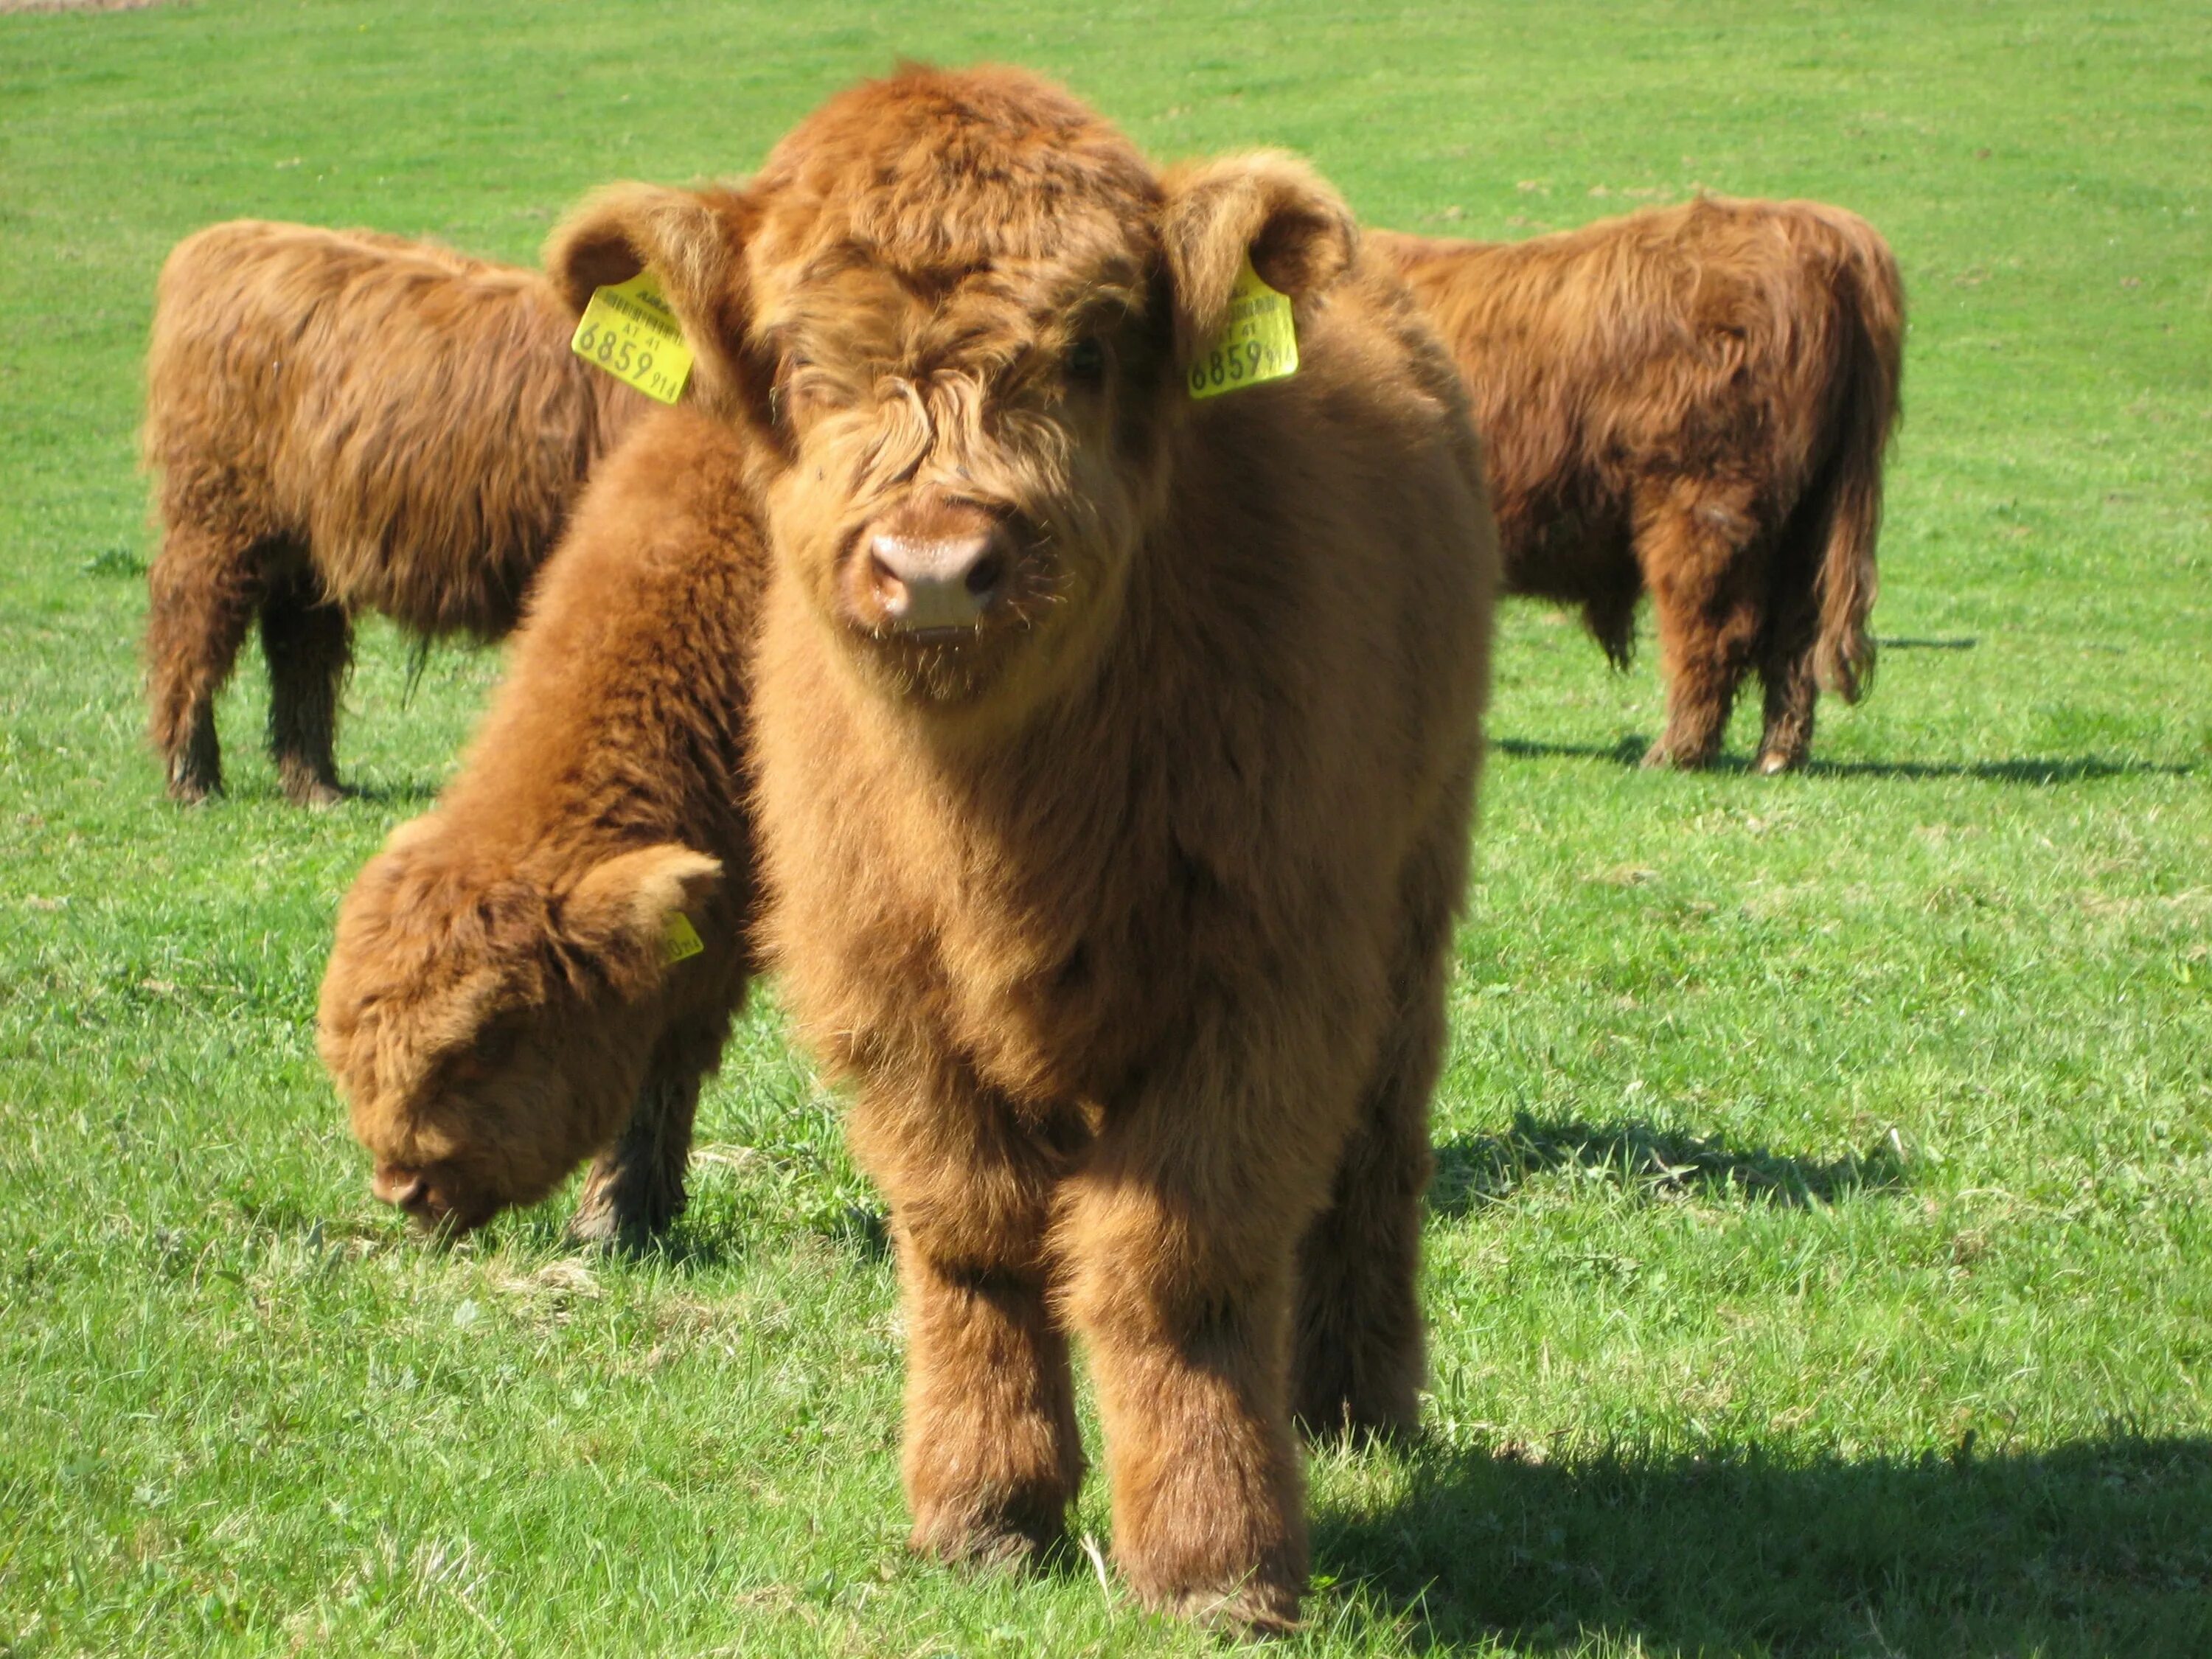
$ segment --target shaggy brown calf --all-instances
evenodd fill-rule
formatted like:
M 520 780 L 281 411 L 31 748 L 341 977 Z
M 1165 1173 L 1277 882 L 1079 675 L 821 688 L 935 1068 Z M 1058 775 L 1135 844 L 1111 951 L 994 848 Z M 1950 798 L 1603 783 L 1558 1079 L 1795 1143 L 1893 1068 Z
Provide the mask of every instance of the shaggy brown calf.
M 649 264 L 688 328 L 708 404 L 756 437 L 775 571 L 764 607 L 754 749 L 771 955 L 806 1037 L 856 1088 L 852 1144 L 890 1200 L 909 1342 L 904 1473 L 917 1547 L 949 1558 L 1028 1554 L 1060 1534 L 1081 1474 L 1067 1336 L 1085 1337 L 1104 1422 L 1119 1562 L 1145 1601 L 1266 1627 L 1294 1620 L 1308 1561 L 1293 1413 L 1325 1430 L 1408 1425 L 1424 1362 L 1414 1277 L 1449 939 L 1461 894 L 1480 738 L 1494 536 L 1454 366 L 1384 261 L 1362 255 L 1344 204 L 1300 163 L 1261 153 L 1156 173 L 1120 135 L 1066 95 L 1018 72 L 909 70 L 841 94 L 786 138 L 747 188 L 702 193 L 618 185 L 579 211 L 548 246 L 573 302 Z M 1201 403 L 1187 391 L 1247 261 L 1295 307 L 1297 373 Z
M 541 1199 L 586 1156 L 599 1157 L 572 1231 L 583 1238 L 639 1240 L 664 1226 L 681 1206 L 693 1109 L 752 972 L 753 857 L 744 782 L 744 731 L 765 558 L 731 433 L 684 410 L 656 416 L 606 463 L 540 584 L 500 692 L 459 775 L 431 814 L 401 826 L 362 873 L 343 905 L 319 1013 L 321 1052 L 375 1161 L 374 1189 L 428 1226 L 472 1227 L 504 1206 Z M 688 927 L 703 949 L 685 959 L 666 940 Z
M 173 250 L 160 276 L 149 351 L 143 458 L 156 471 L 164 545 L 152 569 L 147 639 L 151 733 L 174 799 L 197 802 L 221 787 L 213 704 L 257 612 L 270 679 L 270 741 L 288 797 L 319 805 L 339 798 L 331 748 L 339 686 L 350 656 L 350 617 L 379 611 L 419 635 L 507 634 L 588 469 L 648 403 L 568 351 L 572 319 L 539 275 L 379 234 L 239 220 L 199 231 Z
M 1589 628 L 1617 665 L 1628 660 L 1638 598 L 1653 593 L 1668 694 L 1668 721 L 1645 763 L 1702 767 L 1717 754 L 1739 684 L 1755 667 L 1765 685 L 1759 770 L 1776 773 L 1805 759 L 1820 683 L 1855 701 L 1869 683 L 1875 653 L 1865 623 L 1875 599 L 1883 454 L 1898 409 L 1904 304 L 1896 264 L 1878 233 L 1850 212 L 1814 204 L 1704 199 L 1511 245 L 1438 241 L 1382 232 L 1374 238 L 1396 262 L 1459 358 L 1485 447 L 1510 591 L 1581 605 Z

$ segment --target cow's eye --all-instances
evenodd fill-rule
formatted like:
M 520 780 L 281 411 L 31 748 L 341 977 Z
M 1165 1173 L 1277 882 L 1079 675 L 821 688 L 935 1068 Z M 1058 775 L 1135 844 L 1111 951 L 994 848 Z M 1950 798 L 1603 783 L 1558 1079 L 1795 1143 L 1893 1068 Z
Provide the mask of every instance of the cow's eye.
M 1106 365 L 1105 353 L 1103 345 L 1094 338 L 1085 337 L 1076 342 L 1068 351 L 1066 360 L 1066 369 L 1071 378 L 1093 383 L 1103 380 Z
M 771 417 L 780 425 L 787 423 L 795 406 L 802 403 L 806 396 L 806 390 L 799 378 L 811 367 L 810 361 L 796 352 L 786 352 L 779 361 L 769 395 Z

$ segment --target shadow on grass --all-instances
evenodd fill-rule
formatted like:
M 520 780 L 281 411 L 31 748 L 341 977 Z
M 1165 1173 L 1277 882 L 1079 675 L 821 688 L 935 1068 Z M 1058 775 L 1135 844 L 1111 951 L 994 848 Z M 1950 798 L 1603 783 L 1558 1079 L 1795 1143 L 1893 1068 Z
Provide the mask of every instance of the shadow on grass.
M 349 782 L 344 787 L 348 801 L 378 806 L 407 805 L 426 807 L 435 801 L 441 786 L 438 781 L 411 777 L 402 780 L 381 782 Z
M 1644 1122 L 1541 1122 L 1525 1113 L 1516 1113 L 1510 1126 L 1501 1133 L 1455 1137 L 1437 1145 L 1429 1206 L 1438 1214 L 1455 1218 L 1508 1196 L 1533 1176 L 1571 1166 L 1593 1172 L 1624 1188 L 1747 1199 L 1791 1208 L 1829 1202 L 1853 1194 L 1900 1190 L 1906 1183 L 1904 1156 L 1891 1144 L 1831 1160 L 1803 1159 L 1761 1148 L 1735 1149 L 1716 1139 L 1661 1129 Z
M 1613 1451 L 1555 1465 L 1490 1450 L 1412 1449 L 1413 1489 L 1379 1514 L 1317 1516 L 1316 1564 L 1401 1613 L 1441 1651 L 1482 1649 L 1502 1634 L 1535 1653 L 1575 1651 L 1600 1632 L 1637 1653 L 1663 1654 L 2075 1654 L 2184 1656 L 2212 1652 L 2212 1441 L 2119 1431 L 2041 1452 L 1976 1455 L 1971 1443 L 1915 1460 L 1820 1456 L 1785 1462 L 1750 1447 L 1694 1455 Z
M 640 1259 L 659 1259 L 680 1273 L 703 1273 L 730 1267 L 767 1247 L 787 1245 L 799 1238 L 811 1238 L 832 1249 L 848 1253 L 860 1263 L 884 1264 L 890 1260 L 887 1218 L 883 1213 L 848 1204 L 835 1214 L 808 1218 L 796 1224 L 763 1233 L 685 1218 L 637 1253 Z
M 2143 762 L 2085 757 L 2033 757 L 1977 763 L 1836 762 L 1811 758 L 1796 774 L 1809 777 L 1887 777 L 1916 780 L 1956 778 L 2045 786 L 2117 777 L 2192 777 L 2200 770 L 2195 764 Z M 1497 752 L 1518 758 L 1595 760 L 1632 769 L 1638 766 L 1650 743 L 1645 737 L 1628 736 L 1610 745 L 1560 744 L 1509 738 L 1494 738 L 1491 746 Z M 1706 769 L 1715 773 L 1750 774 L 1751 759 L 1744 756 L 1722 756 Z

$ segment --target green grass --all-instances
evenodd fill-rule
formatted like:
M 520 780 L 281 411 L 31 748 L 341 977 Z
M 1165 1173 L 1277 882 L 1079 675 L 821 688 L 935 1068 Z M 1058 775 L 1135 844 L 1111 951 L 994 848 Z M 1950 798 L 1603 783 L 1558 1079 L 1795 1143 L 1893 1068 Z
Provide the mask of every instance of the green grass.
M 1462 933 L 1426 1271 L 1435 1395 L 1419 1446 L 1314 1461 L 1317 1589 L 1297 1653 L 2199 1655 L 2212 1650 L 2212 16 L 2202 5 L 1611 6 L 1074 5 L 441 7 L 397 1 L 341 7 L 212 4 L 0 21 L 0 1653 L 1198 1654 L 1216 1641 L 1141 1615 L 1080 1556 L 1039 1581 L 960 1577 L 908 1559 L 895 1465 L 900 1350 L 890 1275 L 827 1098 L 763 1002 L 704 1108 L 696 1203 L 661 1256 L 585 1265 L 562 1253 L 562 1200 L 444 1255 L 416 1249 L 376 1206 L 311 1047 L 311 1010 L 336 899 L 389 824 L 430 800 L 498 670 L 495 654 L 436 653 L 410 699 L 404 642 L 369 632 L 340 750 L 361 799 L 321 817 L 285 810 L 253 743 L 263 707 L 256 660 L 223 705 L 234 794 L 202 813 L 170 810 L 141 742 L 135 654 L 150 538 L 131 447 L 150 283 L 166 247 L 198 224 L 240 213 L 374 226 L 526 258 L 562 205 L 605 178 L 741 172 L 826 92 L 904 53 L 1022 59 L 1067 79 L 1164 156 L 1270 142 L 1305 150 L 1377 222 L 1504 236 L 1707 188 L 1841 201 L 1890 235 L 1911 284 L 1908 419 L 1891 474 L 1878 690 L 1856 711 L 1829 707 L 1806 775 L 1647 776 L 1629 765 L 1659 720 L 1652 669 L 1616 678 L 1571 624 L 1530 607 L 1507 614 L 1472 916 Z M 1079 1526 L 1103 1540 L 1106 1496 L 1094 1480 Z

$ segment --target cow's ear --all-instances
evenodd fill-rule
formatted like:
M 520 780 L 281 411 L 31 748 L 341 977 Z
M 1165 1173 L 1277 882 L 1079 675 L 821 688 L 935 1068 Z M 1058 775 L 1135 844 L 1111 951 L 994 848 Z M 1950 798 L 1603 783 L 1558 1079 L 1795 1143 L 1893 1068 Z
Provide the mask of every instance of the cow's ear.
M 1347 270 L 1357 254 L 1357 224 L 1342 198 L 1305 163 L 1281 151 L 1261 151 L 1182 166 L 1170 171 L 1163 181 L 1162 242 L 1176 299 L 1179 354 L 1186 358 L 1219 329 L 1233 289 L 1248 257 L 1262 281 L 1298 301 L 1322 294 Z
M 572 312 L 580 314 L 596 289 L 626 281 L 649 267 L 681 323 L 697 362 L 706 368 L 710 398 L 738 384 L 736 359 L 742 352 L 745 325 L 742 258 L 742 197 L 726 189 L 693 191 L 637 183 L 617 183 L 596 191 L 569 213 L 549 236 L 542 257 L 548 274 Z
M 717 860 L 677 843 L 660 843 L 620 854 L 600 861 L 584 874 L 558 902 L 559 931 L 563 945 L 591 957 L 626 997 L 641 997 L 658 985 L 667 965 L 688 954 L 698 937 L 698 910 L 721 883 L 724 870 Z

